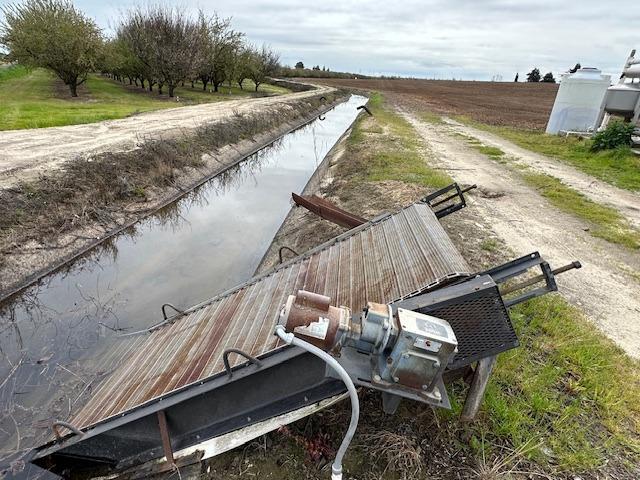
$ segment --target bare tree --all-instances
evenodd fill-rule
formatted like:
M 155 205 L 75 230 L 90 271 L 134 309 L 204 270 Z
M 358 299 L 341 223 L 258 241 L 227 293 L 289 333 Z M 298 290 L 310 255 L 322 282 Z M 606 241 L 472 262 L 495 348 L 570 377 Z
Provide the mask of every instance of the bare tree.
M 269 46 L 263 45 L 260 50 L 254 49 L 253 50 L 249 64 L 249 76 L 253 81 L 255 85 L 255 91 L 257 92 L 260 84 L 264 83 L 267 77 L 274 75 L 278 71 L 279 65 L 279 55 L 272 50 Z
M 226 80 L 230 65 L 234 60 L 235 53 L 242 43 L 243 34 L 232 29 L 229 18 L 221 18 L 216 14 L 207 19 L 201 11 L 200 16 L 201 28 L 206 29 L 207 33 L 204 48 L 201 50 L 202 54 L 202 60 L 200 63 L 200 72 L 199 77 L 203 84 L 203 88 L 205 91 L 209 82 L 213 85 L 214 91 L 218 91 L 220 86 Z
M 148 70 L 150 90 L 154 83 L 158 83 L 158 91 L 161 95 L 163 86 L 167 85 L 169 97 L 173 97 L 176 86 L 190 75 L 197 55 L 195 51 L 200 47 L 198 43 L 199 35 L 198 24 L 181 10 L 159 5 L 150 6 L 145 9 L 137 8 L 130 11 L 127 18 L 121 27 L 120 31 L 135 54 Z
M 46 68 L 54 72 L 69 88 L 72 96 L 77 97 L 77 87 L 86 81 L 88 73 L 95 69 L 102 44 L 101 32 L 95 23 L 74 7 L 69 0 L 28 0 L 21 4 L 9 4 L 1 8 L 5 19 L 0 25 L 0 44 L 8 50 L 8 59 L 29 66 Z
M 250 66 L 252 57 L 252 53 L 251 49 L 247 45 L 243 45 L 238 51 L 235 58 L 235 67 L 234 72 L 233 79 L 239 86 L 242 91 L 243 88 L 243 84 L 246 79 L 250 77 Z

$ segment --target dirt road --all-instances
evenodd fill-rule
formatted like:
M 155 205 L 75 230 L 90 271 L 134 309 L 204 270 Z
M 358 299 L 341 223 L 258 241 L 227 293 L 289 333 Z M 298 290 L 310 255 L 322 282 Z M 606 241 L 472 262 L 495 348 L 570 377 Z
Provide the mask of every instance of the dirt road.
M 451 135 L 453 126 L 429 124 L 421 121 L 406 111 L 401 112 L 416 129 L 441 166 L 459 183 L 478 185 L 477 193 L 470 196 L 470 208 L 485 222 L 490 224 L 495 232 L 517 256 L 537 250 L 555 267 L 579 259 L 584 267 L 577 272 L 559 277 L 560 290 L 571 303 L 580 307 L 595 324 L 633 357 L 640 358 L 640 279 L 633 272 L 640 272 L 640 255 L 591 236 L 587 231 L 588 226 L 581 221 L 556 209 L 519 178 L 519 174 L 467 146 L 463 140 Z M 565 168 L 560 168 L 561 174 L 554 170 L 550 173 L 560 177 Z M 551 168 L 545 162 L 542 168 Z
M 239 113 L 258 113 L 270 108 L 332 91 L 332 87 L 319 87 L 318 89 L 271 97 L 244 99 L 182 107 L 145 113 L 121 119 L 88 124 L 0 132 L 0 188 L 12 184 L 16 179 L 33 177 L 40 172 L 54 168 L 66 160 L 79 156 L 108 151 L 132 149 L 147 138 L 156 138 L 162 135 L 171 135 L 196 128 L 203 123 L 215 121 Z
M 595 202 L 606 204 L 619 211 L 636 227 L 640 227 L 640 194 L 616 187 L 551 158 L 530 151 L 520 147 L 496 135 L 460 123 L 450 119 L 444 119 L 452 131 L 457 133 L 478 139 L 485 145 L 499 148 L 508 156 L 526 165 L 539 172 L 554 176 L 567 185 L 580 192 Z

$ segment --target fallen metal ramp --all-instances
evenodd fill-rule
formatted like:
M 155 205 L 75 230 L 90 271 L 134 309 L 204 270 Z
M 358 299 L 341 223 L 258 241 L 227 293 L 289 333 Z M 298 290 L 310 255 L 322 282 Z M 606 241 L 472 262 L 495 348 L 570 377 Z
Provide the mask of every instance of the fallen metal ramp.
M 364 224 L 272 270 L 188 310 L 150 333 L 147 338 L 97 390 L 91 399 L 69 422 L 83 432 L 70 435 L 39 448 L 33 462 L 62 475 L 71 469 L 77 474 L 121 471 L 133 465 L 163 456 L 163 452 L 184 449 L 208 439 L 313 403 L 344 391 L 342 383 L 325 377 L 325 364 L 296 348 L 283 347 L 273 333 L 281 308 L 288 296 L 300 290 L 308 290 L 331 297 L 336 303 L 358 311 L 369 301 L 387 303 L 443 286 L 469 276 L 470 268 L 458 252 L 428 205 L 418 202 L 394 214 L 385 215 Z M 251 365 L 245 369 L 246 360 L 237 350 L 249 356 Z

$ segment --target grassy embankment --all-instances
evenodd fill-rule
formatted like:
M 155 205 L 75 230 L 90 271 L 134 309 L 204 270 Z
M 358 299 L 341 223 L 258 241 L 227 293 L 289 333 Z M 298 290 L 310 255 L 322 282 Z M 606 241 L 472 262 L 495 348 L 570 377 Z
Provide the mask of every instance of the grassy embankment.
M 500 355 L 478 419 L 473 425 L 460 424 L 459 415 L 467 386 L 460 380 L 449 387 L 454 410 L 431 410 L 416 402 L 404 402 L 395 417 L 382 415 L 377 395 L 365 391 L 361 396 L 361 421 L 354 442 L 345 459 L 345 471 L 353 478 L 429 478 L 444 475 L 453 478 L 510 478 L 516 472 L 531 472 L 532 478 L 556 478 L 578 473 L 582 478 L 603 477 L 608 469 L 620 478 L 633 478 L 640 462 L 640 384 L 639 365 L 593 327 L 578 309 L 571 306 L 558 295 L 550 295 L 513 308 L 511 314 L 521 342 L 520 347 Z M 352 190 L 373 191 L 376 182 L 386 182 L 385 188 L 391 196 L 389 180 L 397 182 L 396 189 L 422 187 L 437 188 L 451 181 L 442 171 L 429 167 L 416 132 L 403 118 L 385 107 L 383 97 L 375 94 L 368 103 L 374 117 L 363 116 L 357 121 L 347 142 L 347 149 L 338 165 L 334 184 L 339 183 L 338 197 L 352 201 Z M 348 420 L 349 407 L 344 403 L 291 426 L 284 434 L 274 434 L 264 439 L 265 445 L 274 442 L 268 452 L 261 442 L 222 456 L 214 461 L 210 479 L 222 472 L 234 478 L 250 478 L 273 475 L 283 478 L 323 478 L 327 475 L 308 462 L 318 451 L 339 443 Z M 491 251 L 496 264 L 505 248 L 498 240 L 488 237 L 481 241 L 482 250 Z M 372 205 L 378 201 L 376 195 L 358 196 L 359 201 Z
M 392 180 L 415 184 L 433 189 L 444 187 L 452 182 L 451 178 L 441 170 L 432 169 L 425 163 L 421 150 L 422 144 L 416 135 L 413 127 L 400 116 L 384 107 L 384 101 L 381 94 L 373 94 L 369 101 L 368 106 L 374 116 L 375 121 L 373 125 L 365 125 L 361 120 L 356 123 L 348 140 L 348 145 L 353 149 L 362 147 L 360 151 L 353 158 L 362 159 L 351 166 L 362 174 L 364 180 L 371 181 Z
M 30 71 L 19 65 L 0 69 L 0 130 L 50 127 L 95 122 L 104 120 L 121 118 L 138 113 L 199 103 L 213 102 L 252 96 L 255 85 L 247 79 L 243 91 L 236 87 L 229 89 L 226 85 L 217 93 L 203 92 L 201 84 L 192 89 L 188 84 L 183 87 L 178 87 L 175 92 L 176 98 L 169 99 L 166 92 L 161 96 L 157 94 L 157 85 L 154 92 L 145 91 L 138 87 L 124 85 L 102 76 L 91 75 L 84 86 L 80 88 L 78 98 L 71 98 L 67 88 L 49 72 L 39 69 Z M 281 87 L 270 85 L 260 85 L 259 94 L 279 94 L 289 92 Z
M 547 174 L 540 173 L 519 162 L 510 160 L 500 148 L 484 145 L 477 139 L 463 135 L 459 135 L 466 140 L 468 145 L 486 155 L 490 158 L 503 164 L 514 168 L 525 182 L 534 188 L 553 205 L 561 210 L 585 221 L 591 225 L 589 231 L 591 235 L 629 248 L 636 249 L 640 248 L 640 231 L 631 226 L 624 216 L 613 208 L 593 201 L 584 195 L 565 184 L 557 178 Z M 591 158 L 595 157 L 602 158 L 604 155 L 591 153 Z M 640 169 L 635 175 L 640 179 Z M 606 154 L 614 155 L 616 153 L 602 152 Z M 556 137 L 551 137 L 553 143 Z

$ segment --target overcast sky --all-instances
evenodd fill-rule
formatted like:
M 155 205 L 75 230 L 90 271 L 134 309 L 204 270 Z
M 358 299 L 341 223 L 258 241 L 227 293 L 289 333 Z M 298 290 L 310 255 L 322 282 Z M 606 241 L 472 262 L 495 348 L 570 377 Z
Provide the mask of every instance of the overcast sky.
M 640 0 L 620 0 L 616 2 L 588 0 L 486 0 L 360 1 L 338 0 L 303 1 L 285 0 L 220 0 L 201 2 L 172 2 L 176 4 L 232 17 L 235 28 L 246 33 L 250 40 L 257 43 L 266 42 L 280 52 L 283 63 L 292 65 L 301 59 L 307 67 L 318 64 L 335 70 L 369 74 L 390 74 L 431 78 L 449 78 L 487 80 L 498 74 L 510 81 L 517 71 L 522 75 L 536 65 L 543 72 L 562 72 L 579 61 L 584 66 L 595 66 L 608 73 L 618 74 L 631 49 L 640 46 Z M 75 4 L 104 27 L 122 11 L 132 4 L 132 0 L 76 0 Z

